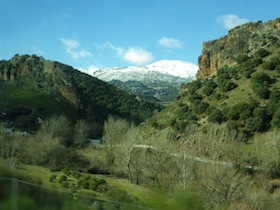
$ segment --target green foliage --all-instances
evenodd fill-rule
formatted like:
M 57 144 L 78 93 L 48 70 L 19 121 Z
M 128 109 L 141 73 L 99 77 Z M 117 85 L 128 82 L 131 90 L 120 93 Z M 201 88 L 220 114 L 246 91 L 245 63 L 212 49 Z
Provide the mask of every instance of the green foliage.
M 53 182 L 55 179 L 56 181 L 57 175 L 52 174 L 49 179 L 50 182 Z
M 209 106 L 207 109 L 208 121 L 210 122 L 217 123 L 221 123 L 224 119 L 224 117 L 222 111 L 216 108 L 212 107 Z
M 248 58 L 248 59 L 242 62 L 238 65 L 238 68 L 240 73 L 247 78 L 250 78 L 253 72 L 255 72 L 257 67 L 263 62 L 261 58 L 257 57 L 251 57 L 253 58 Z
M 65 167 L 62 171 L 66 176 L 70 176 L 71 174 L 71 170 L 70 172 L 69 168 Z
M 233 120 L 239 120 L 237 119 L 245 120 L 249 117 L 252 116 L 253 112 L 253 111 L 257 106 L 253 100 L 252 102 L 246 103 L 246 102 L 235 104 L 237 105 L 232 106 L 228 109 L 224 110 L 224 112 L 227 118 Z
M 195 92 L 195 93 L 190 94 L 189 97 L 190 102 L 194 103 L 196 101 L 201 101 L 203 97 L 198 93 Z
M 194 108 L 195 109 L 193 109 L 196 114 L 201 114 L 206 110 L 209 105 L 208 103 L 202 101 L 198 103 L 197 103 Z
M 274 114 L 272 119 L 271 122 L 272 127 L 275 127 L 280 128 L 280 108 L 278 108 L 278 109 Z
M 257 56 L 261 58 L 263 58 L 269 55 L 271 53 L 269 51 L 263 48 L 261 48 L 254 54 Z
M 75 149 L 71 148 L 66 148 L 58 146 L 58 147 L 53 148 L 50 152 L 49 155 L 48 165 L 51 167 L 62 167 L 60 168 L 66 167 L 73 170 L 84 169 L 88 167 L 89 166 L 89 162 L 83 157 L 79 154 L 78 153 Z
M 232 81 L 231 80 L 232 76 L 233 76 L 230 72 L 230 68 L 226 66 L 225 66 L 218 70 L 217 77 L 217 82 L 219 86 L 219 88 L 223 91 L 229 91 L 233 89 L 238 86 Z
M 274 81 L 265 73 L 256 73 L 252 76 L 251 80 L 252 88 L 257 95 L 262 98 L 267 99 L 268 99 L 270 94 L 270 89 L 269 91 L 270 84 Z
M 277 55 L 277 57 L 273 57 L 269 60 L 263 63 L 262 67 L 265 69 L 270 70 L 275 70 L 277 67 L 278 66 L 280 65 L 280 59 Z
M 248 118 L 247 118 L 245 126 L 245 129 L 248 131 L 261 131 L 265 128 L 264 126 L 265 124 L 263 119 L 259 117 L 250 117 Z
M 202 81 L 198 79 L 194 81 L 190 83 L 189 82 L 188 89 L 189 93 L 192 94 L 196 92 L 202 85 Z
M 177 123 L 173 125 L 174 130 L 179 133 L 185 132 L 184 131 L 186 127 L 190 122 L 186 120 L 180 120 L 175 122 Z
M 61 183 L 67 180 L 67 176 L 66 175 L 62 175 L 59 179 L 58 182 Z
M 249 59 L 248 55 L 239 55 L 236 59 L 236 60 L 238 63 L 239 64 L 243 63 Z
M 134 197 L 127 194 L 127 192 L 118 188 L 114 188 L 114 187 L 110 189 L 106 194 L 108 197 L 110 199 L 114 201 L 126 203 L 133 203 L 137 201 L 138 200 Z
M 203 93 L 207 96 L 211 95 L 215 89 L 218 85 L 213 81 L 215 80 L 211 79 L 210 80 L 206 82 L 203 88 Z
M 275 114 L 280 106 L 280 91 L 276 90 L 275 90 L 271 92 L 269 99 L 268 106 L 268 110 L 269 114 L 273 115 L 274 114 Z

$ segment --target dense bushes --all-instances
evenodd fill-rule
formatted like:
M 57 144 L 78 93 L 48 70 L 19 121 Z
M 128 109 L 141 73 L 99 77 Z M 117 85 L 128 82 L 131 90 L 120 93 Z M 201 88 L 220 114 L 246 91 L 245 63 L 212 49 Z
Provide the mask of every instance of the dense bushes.
M 233 74 L 231 74 L 230 68 L 226 66 L 224 66 L 224 67 L 218 70 L 217 77 L 217 82 L 219 86 L 219 88 L 223 91 L 229 91 L 233 89 L 238 86 L 230 79 L 233 77 Z
M 260 97 L 266 99 L 270 98 L 269 97 L 270 92 L 269 88 L 271 84 L 274 81 L 265 73 L 256 73 L 252 76 L 251 80 L 252 88 L 255 93 Z

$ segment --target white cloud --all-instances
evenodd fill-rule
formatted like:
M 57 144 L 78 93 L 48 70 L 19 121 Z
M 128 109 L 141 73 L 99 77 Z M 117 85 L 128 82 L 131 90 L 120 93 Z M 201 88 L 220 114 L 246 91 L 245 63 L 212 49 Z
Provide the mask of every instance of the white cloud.
M 154 59 L 153 54 L 141 48 L 137 48 L 133 47 L 131 48 L 130 48 L 123 54 L 123 58 L 127 61 L 132 64 L 141 65 L 146 64 L 152 61 Z
M 33 47 L 32 49 L 35 54 L 40 55 L 44 55 L 45 53 L 45 52 L 37 47 Z
M 172 49 L 178 49 L 183 48 L 183 44 L 177 39 L 165 37 L 163 37 L 157 42 L 164 47 Z
M 84 49 L 80 48 L 80 43 L 76 41 L 68 39 L 60 38 L 61 41 L 65 47 L 66 52 L 71 55 L 72 59 L 77 59 L 85 57 L 91 56 L 91 53 L 88 51 Z
M 125 51 L 125 49 L 123 48 L 114 46 L 111 42 L 107 42 L 103 44 L 105 45 L 103 46 L 108 47 L 113 50 L 117 52 L 117 56 L 119 57 L 123 57 L 123 55 Z
M 248 19 L 244 19 L 240 18 L 236 15 L 232 14 L 226 14 L 228 15 L 223 15 L 217 18 L 217 22 L 220 23 L 222 23 L 225 29 L 229 30 L 239 25 L 241 25 L 250 21 Z
M 127 49 L 120 47 L 118 47 L 114 45 L 110 42 L 107 42 L 101 45 L 103 47 L 107 47 L 111 49 L 116 52 L 116 56 L 134 65 L 143 65 L 148 63 L 154 60 L 154 57 L 152 53 L 143 49 L 144 48 L 138 47 L 131 47 Z

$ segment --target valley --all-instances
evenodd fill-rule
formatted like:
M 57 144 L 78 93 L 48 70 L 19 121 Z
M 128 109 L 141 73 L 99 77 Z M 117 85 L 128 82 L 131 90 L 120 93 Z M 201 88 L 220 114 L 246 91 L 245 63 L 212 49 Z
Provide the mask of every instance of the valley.
M 158 209 L 249 209 L 254 210 L 279 209 L 280 189 L 280 105 L 280 18 L 266 22 L 249 22 L 231 29 L 227 35 L 218 39 L 203 43 L 203 49 L 200 57 L 198 72 L 192 65 L 178 61 L 162 61 L 143 67 L 134 67 L 97 70 L 92 76 L 64 64 L 34 55 L 16 55 L 9 60 L 0 60 L 0 168 L 0 181 L 3 187 L 0 191 L 0 207 L 11 208 L 15 201 L 24 209 Z M 101 145 L 93 145 L 90 139 L 101 139 Z M 190 72 L 184 69 L 186 65 L 190 66 Z M 165 107 L 159 103 L 169 103 Z

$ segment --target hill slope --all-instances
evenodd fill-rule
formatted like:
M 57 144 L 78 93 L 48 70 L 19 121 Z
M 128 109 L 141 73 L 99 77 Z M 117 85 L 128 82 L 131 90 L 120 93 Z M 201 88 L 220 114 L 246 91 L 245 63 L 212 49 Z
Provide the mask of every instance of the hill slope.
M 74 69 L 72 67 L 56 62 L 46 60 L 41 57 L 25 55 L 21 56 L 17 55 L 8 61 L 0 61 L 0 100 L 4 102 L 0 104 L 1 119 L 15 123 L 17 127 L 25 128 L 36 127 L 40 118 L 44 119 L 54 114 L 65 115 L 73 121 L 82 118 L 101 123 L 106 119 L 108 115 L 116 115 L 138 123 L 151 116 L 155 110 L 161 110 L 160 106 L 156 104 L 142 100 L 137 99 L 135 95 L 128 94 L 117 88 L 98 79 Z
M 199 69 L 196 80 L 185 86 L 177 100 L 152 119 L 150 121 L 154 127 L 161 128 L 171 126 L 177 133 L 182 133 L 188 124 L 197 124 L 203 127 L 209 123 L 226 123 L 228 129 L 238 131 L 246 139 L 257 132 L 263 132 L 274 127 L 280 127 L 280 36 L 280 18 L 264 23 L 259 22 L 245 24 L 231 30 L 228 35 L 217 40 L 204 43 L 204 47 L 199 60 Z

